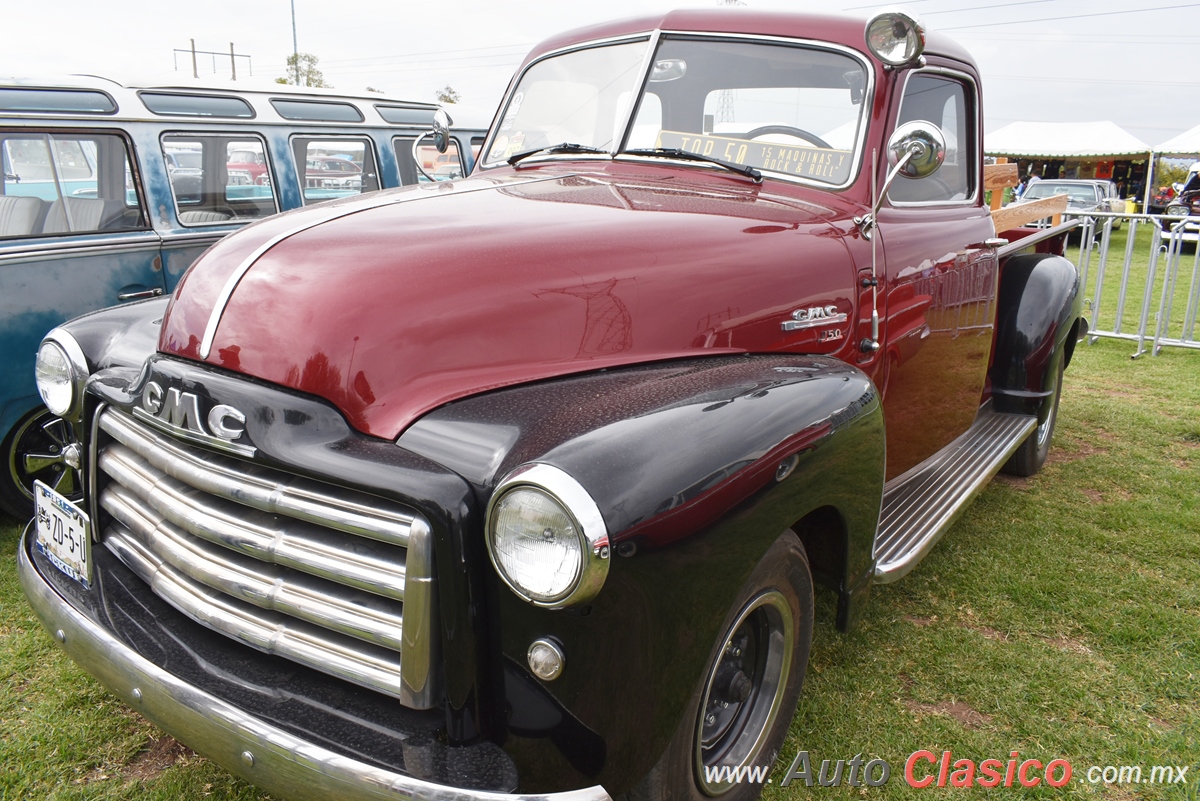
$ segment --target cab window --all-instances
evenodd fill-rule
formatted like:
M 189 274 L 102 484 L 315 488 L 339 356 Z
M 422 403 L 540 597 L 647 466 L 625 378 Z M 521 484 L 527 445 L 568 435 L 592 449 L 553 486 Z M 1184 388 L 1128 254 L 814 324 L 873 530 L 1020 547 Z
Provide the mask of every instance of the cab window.
M 3 182 L 0 194 L 0 238 L 134 230 L 146 229 L 147 219 L 130 168 L 129 148 L 123 137 L 115 134 L 51 131 L 37 132 L 24 129 L 17 131 L 0 131 L 0 152 L 3 164 Z
M 164 135 L 161 140 L 163 157 L 169 177 L 177 216 L 181 225 L 188 227 L 217 225 L 254 220 L 275 213 L 279 207 L 264 143 L 257 136 L 179 133 Z
M 898 179 L 890 188 L 889 197 L 895 203 L 958 202 L 971 200 L 976 192 L 975 161 L 973 94 L 967 83 L 942 74 L 917 72 L 910 77 L 906 85 L 896 125 L 919 120 L 933 123 L 941 129 L 946 141 L 946 159 L 942 166 L 930 176 L 920 179 Z

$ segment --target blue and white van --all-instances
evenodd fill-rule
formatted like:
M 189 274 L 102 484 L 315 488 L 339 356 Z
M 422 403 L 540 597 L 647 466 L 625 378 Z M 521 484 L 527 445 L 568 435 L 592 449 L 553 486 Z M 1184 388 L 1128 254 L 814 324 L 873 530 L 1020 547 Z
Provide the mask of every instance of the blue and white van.
M 99 78 L 73 77 L 65 81 L 0 80 L 0 345 L 0 508 L 24 518 L 32 508 L 31 486 L 37 478 L 70 497 L 79 481 L 60 422 L 45 411 L 34 384 L 33 361 L 41 338 L 58 324 L 92 310 L 170 293 L 193 260 L 223 235 L 271 214 L 344 196 L 468 174 L 485 130 L 455 129 L 445 155 L 422 142 L 415 162 L 413 142 L 430 130 L 437 106 L 372 94 L 348 95 L 281 85 L 262 89 L 126 86 Z

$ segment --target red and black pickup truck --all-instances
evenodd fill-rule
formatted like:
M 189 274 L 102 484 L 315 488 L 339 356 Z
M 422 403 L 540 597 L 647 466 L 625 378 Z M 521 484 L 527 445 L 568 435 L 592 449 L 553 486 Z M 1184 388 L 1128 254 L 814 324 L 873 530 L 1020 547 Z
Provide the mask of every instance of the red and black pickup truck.
M 39 387 L 71 424 L 85 498 L 73 504 L 43 486 L 19 556 L 22 585 L 37 613 L 71 656 L 147 718 L 207 756 L 281 797 L 310 799 L 687 798 L 756 796 L 759 784 L 730 784 L 721 768 L 767 766 L 776 758 L 801 692 L 813 628 L 813 584 L 835 592 L 838 626 L 851 626 L 871 586 L 908 573 L 996 472 L 1035 473 L 1050 447 L 1064 371 L 1084 328 L 1076 267 L 1062 257 L 1062 229 L 998 231 L 985 203 L 979 75 L 967 52 L 900 13 L 862 20 L 716 9 L 671 13 L 565 33 L 535 48 L 516 73 L 470 177 L 343 199 L 266 219 L 215 244 L 188 272 L 173 296 L 94 314 L 54 329 L 40 348 Z

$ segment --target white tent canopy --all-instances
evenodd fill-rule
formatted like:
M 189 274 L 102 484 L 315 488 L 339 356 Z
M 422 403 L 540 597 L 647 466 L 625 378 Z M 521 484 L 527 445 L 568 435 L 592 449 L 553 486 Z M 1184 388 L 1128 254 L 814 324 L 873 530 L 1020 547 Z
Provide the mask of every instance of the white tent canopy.
M 1181 157 L 1200 156 L 1200 125 L 1199 125 L 1155 147 L 1154 151 L 1156 155 L 1170 157 L 1177 156 Z
M 1151 151 L 1150 146 L 1110 121 L 1072 123 L 1015 122 L 985 136 L 985 154 L 994 156 L 1058 158 L 1136 156 L 1148 156 Z

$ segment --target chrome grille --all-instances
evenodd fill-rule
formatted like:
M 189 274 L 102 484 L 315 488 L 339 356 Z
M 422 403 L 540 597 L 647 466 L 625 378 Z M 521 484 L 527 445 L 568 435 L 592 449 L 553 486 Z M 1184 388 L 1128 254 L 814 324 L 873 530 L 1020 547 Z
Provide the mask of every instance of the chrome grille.
M 98 414 L 96 428 L 112 438 L 97 449 L 94 468 L 109 479 L 102 487 L 97 504 L 112 517 L 104 532 L 104 544 L 157 593 L 191 619 L 249 646 L 393 696 L 415 708 L 429 708 L 437 702 L 434 683 L 432 548 L 428 523 L 399 504 L 208 451 L 150 429 L 118 409 L 104 408 Z

